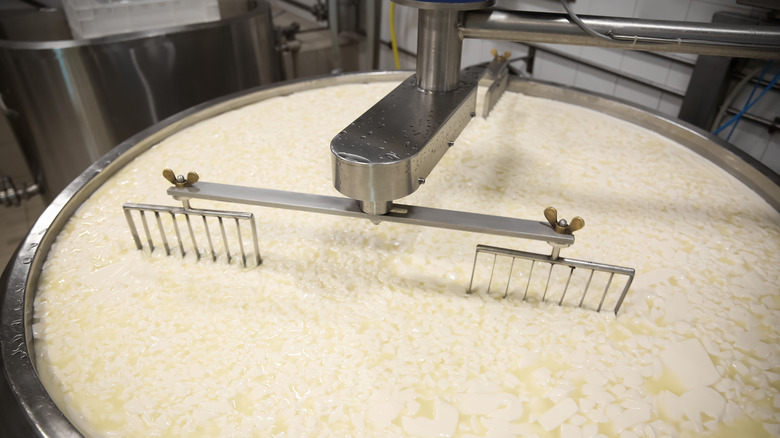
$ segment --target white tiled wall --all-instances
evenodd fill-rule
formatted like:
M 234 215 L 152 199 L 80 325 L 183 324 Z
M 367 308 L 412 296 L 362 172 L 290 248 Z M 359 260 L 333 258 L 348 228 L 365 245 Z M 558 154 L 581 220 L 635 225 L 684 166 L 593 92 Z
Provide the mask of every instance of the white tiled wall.
M 697 56 L 687 54 L 669 54 L 665 57 L 636 51 L 557 45 L 539 45 L 574 59 L 568 59 L 555 53 L 537 52 L 534 68 L 534 77 L 545 80 L 582 88 L 623 99 L 673 117 L 678 115 Z M 758 17 L 765 11 L 737 4 L 735 0 L 578 0 L 572 5 L 575 12 L 586 15 L 597 15 L 681 21 L 710 22 L 714 13 L 721 11 L 734 12 Z M 780 132 L 770 134 L 765 126 L 742 120 L 729 141 L 764 163 L 780 174 Z M 527 47 L 520 44 L 488 41 L 465 40 L 462 61 L 464 66 L 490 60 L 490 49 L 495 47 L 502 51 L 509 50 L 515 56 L 527 53 Z M 416 49 L 416 11 L 412 8 L 396 6 L 396 29 L 400 47 L 414 53 Z M 562 13 L 563 9 L 557 0 L 497 0 L 496 7 L 528 11 L 546 11 Z M 770 91 L 750 112 L 770 120 L 780 114 L 780 93 Z M 577 62 L 580 59 L 616 72 L 622 72 L 655 86 L 650 86 Z M 385 41 L 389 41 L 388 20 L 383 19 L 380 36 Z M 389 7 L 389 0 L 382 0 L 385 15 Z M 735 101 L 735 106 L 741 107 L 746 96 Z

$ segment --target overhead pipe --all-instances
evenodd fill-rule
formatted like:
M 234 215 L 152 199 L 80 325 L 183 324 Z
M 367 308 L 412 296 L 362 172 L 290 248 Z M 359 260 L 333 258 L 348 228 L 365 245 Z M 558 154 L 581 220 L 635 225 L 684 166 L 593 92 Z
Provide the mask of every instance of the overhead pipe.
M 609 38 L 597 38 L 586 33 L 565 14 L 482 9 L 463 12 L 458 27 L 460 38 L 472 38 L 510 41 L 524 43 L 549 43 L 636 50 L 671 52 L 704 55 L 780 60 L 780 26 L 759 26 L 737 25 L 587 16 L 578 16 L 586 25 Z

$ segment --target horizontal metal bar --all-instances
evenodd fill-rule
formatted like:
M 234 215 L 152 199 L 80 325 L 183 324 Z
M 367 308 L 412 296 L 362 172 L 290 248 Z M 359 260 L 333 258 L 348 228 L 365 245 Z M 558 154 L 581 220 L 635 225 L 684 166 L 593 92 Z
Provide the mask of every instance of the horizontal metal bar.
M 574 243 L 574 236 L 556 233 L 548 223 L 537 221 L 423 207 L 394 204 L 392 210 L 386 214 L 379 216 L 366 214 L 361 209 L 358 201 L 348 198 L 309 194 L 206 182 L 200 181 L 190 187 L 182 188 L 170 187 L 167 193 L 175 199 L 199 199 L 228 202 L 319 213 L 365 219 L 377 222 L 382 221 L 505 236 L 548 242 L 566 246 Z
M 652 20 L 604 17 L 579 16 L 584 23 L 599 33 L 613 35 L 613 41 L 597 38 L 587 34 L 564 14 L 494 10 L 465 11 L 459 27 L 460 37 L 512 41 L 524 43 L 546 43 L 580 45 L 636 50 L 659 51 L 719 56 L 771 59 L 780 59 L 780 26 L 756 26 Z

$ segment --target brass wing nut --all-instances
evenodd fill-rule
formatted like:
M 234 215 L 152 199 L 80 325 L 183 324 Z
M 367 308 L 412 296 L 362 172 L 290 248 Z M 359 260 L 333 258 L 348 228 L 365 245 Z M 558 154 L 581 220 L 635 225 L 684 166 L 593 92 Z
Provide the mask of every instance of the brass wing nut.
M 544 211 L 544 215 L 556 233 L 561 234 L 570 234 L 584 227 L 585 223 L 581 217 L 577 216 L 572 219 L 570 223 L 563 219 L 558 220 L 557 215 L 557 210 L 553 207 L 547 207 Z
M 494 48 L 490 51 L 495 60 L 496 59 L 500 61 L 504 61 L 508 60 L 511 55 L 511 52 L 507 51 L 505 51 L 503 55 L 498 55 L 498 50 Z
M 162 174 L 165 178 L 167 180 L 175 186 L 175 187 L 180 188 L 190 187 L 199 180 L 198 174 L 192 171 L 188 172 L 186 179 L 183 175 L 176 176 L 171 168 L 167 168 L 163 170 Z

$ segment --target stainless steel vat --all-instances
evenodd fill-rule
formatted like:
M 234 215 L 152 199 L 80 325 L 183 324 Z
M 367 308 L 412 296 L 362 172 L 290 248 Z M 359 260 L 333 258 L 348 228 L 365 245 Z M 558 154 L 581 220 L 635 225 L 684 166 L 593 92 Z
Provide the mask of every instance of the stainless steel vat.
M 241 90 L 277 81 L 282 78 L 270 8 L 266 1 L 221 0 L 222 19 L 218 21 L 83 40 L 72 40 L 63 12 L 58 9 L 0 15 L 0 92 L 8 108 L 9 119 L 35 178 L 40 181 L 45 199 L 49 202 L 76 176 L 113 147 L 137 132 L 193 105 Z
M 78 432 L 55 405 L 38 379 L 34 362 L 32 328 L 33 296 L 45 260 L 53 242 L 75 210 L 99 187 L 124 165 L 167 137 L 192 125 L 220 114 L 255 102 L 300 91 L 343 84 L 384 81 L 401 81 L 408 73 L 371 73 L 328 77 L 323 79 L 305 80 L 246 91 L 205 103 L 180 113 L 129 138 L 93 164 L 77 178 L 59 195 L 38 220 L 6 269 L 0 282 L 0 348 L 3 369 L 11 391 L 5 396 L 20 406 L 21 414 L 15 418 L 16 426 L 43 436 L 79 436 Z M 726 144 L 710 134 L 684 123 L 619 102 L 586 92 L 535 81 L 511 80 L 509 90 L 583 106 L 655 131 L 688 147 L 727 170 L 749 186 L 780 211 L 780 183 L 775 175 L 762 173 L 761 165 L 746 161 L 728 148 Z

